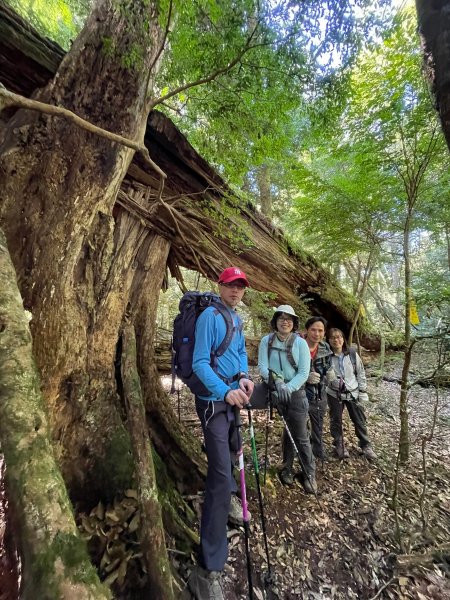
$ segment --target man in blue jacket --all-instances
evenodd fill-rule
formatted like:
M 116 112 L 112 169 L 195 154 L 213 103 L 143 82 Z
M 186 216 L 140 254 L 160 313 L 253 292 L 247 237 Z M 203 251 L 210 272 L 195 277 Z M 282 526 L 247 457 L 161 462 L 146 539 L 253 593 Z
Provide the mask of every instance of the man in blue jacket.
M 248 362 L 241 320 L 236 309 L 249 285 L 245 273 L 237 267 L 229 267 L 222 272 L 218 281 L 221 300 L 230 312 L 234 325 L 234 330 L 231 342 L 224 354 L 218 357 L 215 369 L 211 364 L 211 355 L 219 346 L 226 334 L 226 324 L 224 318 L 213 305 L 202 312 L 196 323 L 193 362 L 193 371 L 211 393 L 208 397 L 195 397 L 197 413 L 201 421 L 208 461 L 208 468 L 200 531 L 201 563 L 191 574 L 188 584 L 190 590 L 197 600 L 225 600 L 220 578 L 228 556 L 227 527 L 232 497 L 234 506 L 238 505 L 236 495 L 237 487 L 233 474 L 234 456 L 238 449 L 234 413 L 235 407 L 240 409 L 246 406 L 253 391 L 253 383 L 248 377 Z

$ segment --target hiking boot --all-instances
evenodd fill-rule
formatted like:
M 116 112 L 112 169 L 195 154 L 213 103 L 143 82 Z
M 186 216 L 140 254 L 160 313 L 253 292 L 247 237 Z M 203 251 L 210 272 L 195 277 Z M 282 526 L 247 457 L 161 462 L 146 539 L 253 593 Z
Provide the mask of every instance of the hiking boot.
M 345 448 L 343 444 L 340 444 L 335 447 L 335 453 L 336 455 L 340 460 L 347 459 L 350 457 L 348 450 Z
M 243 519 L 242 505 L 240 500 L 234 493 L 231 496 L 230 508 L 228 516 L 228 520 L 230 524 L 237 526 L 242 526 L 244 522 Z M 252 520 L 251 519 L 251 513 L 247 509 L 248 515 L 248 521 Z
M 310 476 L 309 478 L 307 477 L 306 476 L 303 482 L 303 486 L 305 493 L 310 494 L 317 494 L 317 490 L 318 490 L 316 481 L 314 477 Z
M 280 481 L 281 481 L 283 485 L 288 486 L 292 486 L 294 482 L 294 477 L 291 469 L 283 469 L 279 474 Z
M 188 588 L 196 600 L 225 600 L 224 594 L 221 581 L 221 577 L 222 573 L 219 571 L 208 571 L 198 566 L 193 569 L 188 580 Z
M 369 444 L 362 449 L 363 453 L 365 456 L 369 461 L 373 461 L 376 460 L 377 457 L 373 449 Z

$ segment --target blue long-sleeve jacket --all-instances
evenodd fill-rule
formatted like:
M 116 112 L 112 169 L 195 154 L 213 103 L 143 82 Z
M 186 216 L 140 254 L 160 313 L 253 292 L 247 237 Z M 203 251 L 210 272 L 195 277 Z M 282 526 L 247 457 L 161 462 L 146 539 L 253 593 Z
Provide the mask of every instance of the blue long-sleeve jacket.
M 226 392 L 239 387 L 238 381 L 228 384 L 221 379 L 218 374 L 225 378 L 231 378 L 241 372 L 248 373 L 248 361 L 245 346 L 245 341 L 241 326 L 241 321 L 235 310 L 228 309 L 231 315 L 236 328 L 231 343 L 223 355 L 217 358 L 217 375 L 211 366 L 211 352 L 216 351 L 226 334 L 226 325 L 224 317 L 212 306 L 204 310 L 197 320 L 195 331 L 195 343 L 193 357 L 193 371 L 211 393 L 208 397 L 200 396 L 201 399 L 214 401 L 223 400 Z
M 282 341 L 275 335 L 272 346 L 272 348 L 278 348 L 284 351 L 271 350 L 269 359 L 268 350 L 268 344 L 270 335 L 266 335 L 260 342 L 258 354 L 258 366 L 262 377 L 267 383 L 269 375 L 269 367 L 278 374 L 283 377 L 290 391 L 294 392 L 300 389 L 307 379 L 310 371 L 310 353 L 306 341 L 297 335 L 292 348 L 292 354 L 297 367 L 297 371 L 293 368 L 288 359 L 286 350 L 286 343 Z

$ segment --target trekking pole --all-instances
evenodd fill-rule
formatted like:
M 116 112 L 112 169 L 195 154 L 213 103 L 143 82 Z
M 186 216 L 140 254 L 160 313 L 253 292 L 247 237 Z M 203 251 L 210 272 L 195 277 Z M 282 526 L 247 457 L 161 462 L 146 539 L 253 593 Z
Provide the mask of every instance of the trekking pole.
M 319 506 L 322 511 L 322 506 L 318 497 L 317 493 L 314 489 L 311 479 L 306 469 L 302 459 L 301 455 L 295 442 L 288 426 L 285 418 L 278 403 L 276 407 L 278 414 L 279 414 L 288 437 L 291 442 L 298 459 L 303 472 L 308 481 L 316 499 Z M 273 375 L 277 375 L 275 372 L 269 369 L 270 381 L 271 379 L 273 383 Z M 272 396 L 271 394 L 271 401 L 273 404 Z
M 235 406 L 234 412 L 238 443 L 239 448 L 237 454 L 239 466 L 241 493 L 241 502 L 242 506 L 245 541 L 245 547 L 247 562 L 247 574 L 249 590 L 249 599 L 253 600 L 252 566 L 251 562 L 249 538 L 249 516 L 247 503 L 245 477 L 245 470 L 243 452 L 243 446 L 240 429 L 242 424 L 239 406 Z
M 265 518 L 262 494 L 261 490 L 259 472 L 259 467 L 254 430 L 252 416 L 250 408 L 250 405 L 247 405 L 249 425 L 250 436 L 254 469 L 256 483 L 259 503 L 260 515 L 267 563 L 268 569 L 267 573 L 264 576 L 264 583 L 266 587 L 272 586 L 274 582 L 272 574 L 270 561 Z
M 268 408 L 266 417 L 265 438 L 265 444 L 264 467 L 264 474 L 263 483 L 265 486 L 266 482 L 268 460 L 268 449 L 269 427 L 269 423 L 273 418 L 273 409 L 272 405 L 270 401 L 270 391 L 268 388 Z
M 304 473 L 310 485 L 319 506 L 322 511 L 322 506 L 318 497 L 318 495 L 313 486 L 309 475 L 305 467 L 301 457 L 300 453 L 291 433 L 286 421 L 280 409 L 277 406 L 277 410 L 280 416 L 284 426 L 286 432 L 290 440 L 297 455 L 299 462 Z

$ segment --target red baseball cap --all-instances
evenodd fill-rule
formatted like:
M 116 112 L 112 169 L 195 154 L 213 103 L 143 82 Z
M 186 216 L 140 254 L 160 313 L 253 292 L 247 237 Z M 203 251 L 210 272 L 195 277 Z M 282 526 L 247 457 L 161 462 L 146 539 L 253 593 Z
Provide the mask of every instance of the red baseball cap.
M 234 267 L 229 267 L 222 272 L 219 277 L 218 283 L 230 283 L 236 280 L 242 280 L 248 288 L 249 286 L 248 281 L 244 272 L 238 268 Z

